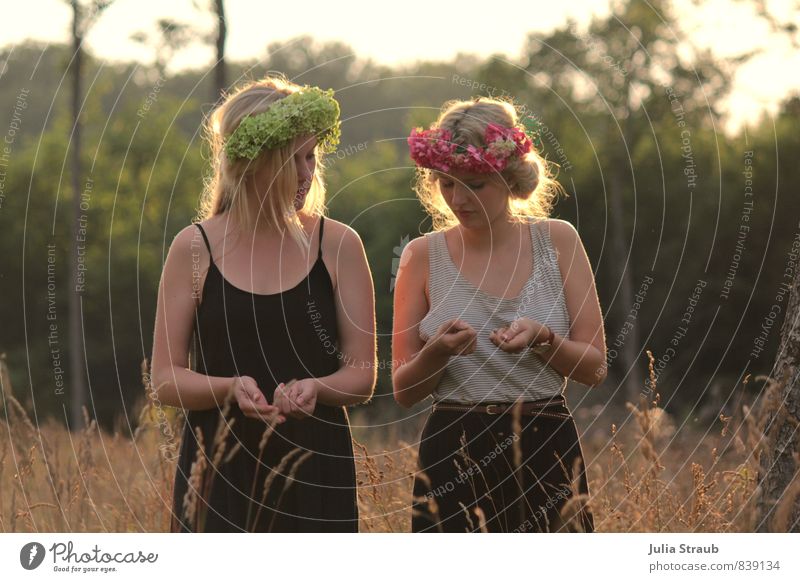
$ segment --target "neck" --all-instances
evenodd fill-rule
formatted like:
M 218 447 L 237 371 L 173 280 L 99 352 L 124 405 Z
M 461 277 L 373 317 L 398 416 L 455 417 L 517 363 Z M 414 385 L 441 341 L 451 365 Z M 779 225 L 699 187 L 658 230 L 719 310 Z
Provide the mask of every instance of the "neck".
M 249 208 L 250 224 L 246 227 L 240 229 L 245 235 L 252 238 L 267 239 L 272 238 L 279 239 L 288 234 L 287 229 L 283 226 L 277 227 L 272 220 L 268 219 L 262 209 L 259 214 L 260 208 L 258 202 L 253 202 Z M 298 211 L 298 216 L 302 222 L 303 218 L 303 214 Z
M 519 237 L 519 229 L 517 225 L 509 221 L 508 215 L 503 214 L 483 228 L 466 228 L 462 225 L 458 226 L 466 248 L 476 251 L 489 251 L 494 248 L 502 247 L 507 244 L 517 244 Z

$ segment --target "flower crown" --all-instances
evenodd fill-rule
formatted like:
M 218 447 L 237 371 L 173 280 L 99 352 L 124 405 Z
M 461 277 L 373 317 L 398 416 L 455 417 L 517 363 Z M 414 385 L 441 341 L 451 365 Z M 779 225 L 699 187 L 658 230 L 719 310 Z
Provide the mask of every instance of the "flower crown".
M 414 128 L 408 139 L 410 155 L 418 166 L 446 172 L 455 169 L 479 173 L 499 172 L 505 169 L 510 159 L 514 157 L 522 157 L 534 148 L 531 139 L 523 129 L 518 127 L 505 127 L 491 122 L 485 129 L 484 138 L 485 147 L 481 148 L 471 145 L 463 145 L 452 142 L 452 133 L 448 130 L 440 128 L 427 129 Z
M 275 102 L 264 112 L 243 118 L 224 144 L 224 150 L 229 159 L 255 159 L 264 148 L 270 149 L 284 145 L 297 136 L 310 133 L 316 134 L 318 138 L 318 147 L 324 154 L 334 151 L 340 140 L 339 104 L 333 97 L 333 90 L 322 90 L 316 87 L 305 86 L 299 90 Z

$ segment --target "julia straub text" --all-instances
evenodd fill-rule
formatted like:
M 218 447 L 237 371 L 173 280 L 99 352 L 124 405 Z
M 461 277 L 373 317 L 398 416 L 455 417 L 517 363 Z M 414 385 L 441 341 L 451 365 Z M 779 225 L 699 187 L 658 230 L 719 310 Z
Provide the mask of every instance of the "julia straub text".
M 663 554 L 715 554 L 719 553 L 719 548 L 714 544 L 696 546 L 682 543 L 677 546 L 663 543 L 661 544 L 649 544 L 649 548 L 648 555 Z

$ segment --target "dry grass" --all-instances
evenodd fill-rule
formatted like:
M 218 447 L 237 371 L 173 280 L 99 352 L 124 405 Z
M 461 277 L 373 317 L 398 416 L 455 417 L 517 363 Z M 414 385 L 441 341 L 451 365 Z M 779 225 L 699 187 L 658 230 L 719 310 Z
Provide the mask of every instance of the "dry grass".
M 589 479 L 591 505 L 597 531 L 686 531 L 711 532 L 754 531 L 756 482 L 760 449 L 764 440 L 759 428 L 776 389 L 770 384 L 757 413 L 744 405 L 735 418 L 721 416 L 718 427 L 707 433 L 675 425 L 675 421 L 655 401 L 628 405 L 628 417 L 613 419 L 576 412 Z M 164 440 L 179 435 L 180 419 L 171 408 L 163 410 L 150 400 L 142 409 L 133 439 L 102 431 L 87 416 L 84 430 L 71 433 L 52 420 L 35 427 L 26 411 L 13 396 L 4 360 L 0 360 L 3 411 L 0 422 L 0 532 L 169 531 L 172 481 L 175 469 L 175 443 Z M 354 431 L 361 442 L 354 441 L 357 465 L 361 527 L 364 532 L 409 531 L 411 490 L 416 464 L 416 443 L 382 440 L 381 430 Z M 800 493 L 794 485 L 792 495 Z

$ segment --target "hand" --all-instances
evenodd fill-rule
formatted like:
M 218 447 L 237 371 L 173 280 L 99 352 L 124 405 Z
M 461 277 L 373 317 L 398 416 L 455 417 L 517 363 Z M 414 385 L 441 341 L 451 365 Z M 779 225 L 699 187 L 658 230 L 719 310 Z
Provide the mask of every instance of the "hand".
M 316 379 L 311 378 L 307 378 L 299 381 L 293 379 L 287 384 L 282 383 L 276 388 L 274 402 L 282 414 L 286 416 L 298 419 L 303 419 L 313 415 L 316 404 L 318 388 Z
M 529 349 L 536 342 L 544 341 L 548 336 L 548 330 L 546 326 L 534 320 L 525 318 L 521 318 L 514 321 L 509 325 L 493 330 L 490 336 L 490 340 L 501 349 L 509 353 L 520 353 Z
M 434 335 L 428 342 L 432 349 L 441 354 L 449 356 L 460 355 L 467 355 L 475 352 L 477 334 L 473 327 L 463 320 L 455 319 L 446 322 L 442 324 Z
M 238 405 L 246 417 L 261 419 L 267 422 L 274 421 L 279 424 L 286 420 L 285 416 L 281 413 L 278 407 L 274 405 L 270 405 L 254 379 L 248 376 L 238 376 L 234 378 L 233 390 Z

